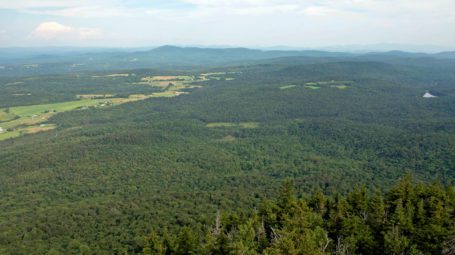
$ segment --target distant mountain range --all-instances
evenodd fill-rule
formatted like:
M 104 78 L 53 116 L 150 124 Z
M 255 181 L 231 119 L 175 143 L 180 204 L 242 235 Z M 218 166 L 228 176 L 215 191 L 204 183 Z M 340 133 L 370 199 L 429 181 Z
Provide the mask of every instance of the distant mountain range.
M 167 45 L 151 49 L 144 48 L 128 49 L 98 48 L 8 48 L 0 49 L 0 75 L 8 75 L 18 72 L 22 74 L 27 73 L 41 74 L 61 72 L 72 72 L 90 70 L 150 68 L 165 69 L 189 69 L 228 65 L 235 65 L 256 64 L 261 61 L 280 62 L 284 59 L 304 63 L 335 61 L 357 61 L 408 62 L 413 63 L 409 60 L 422 58 L 435 59 L 455 60 L 455 52 L 444 52 L 432 54 L 397 51 L 357 53 L 309 50 L 263 50 L 243 48 L 215 48 L 181 47 Z M 33 65 L 33 69 L 27 65 Z
M 0 48 L 0 59 L 1 63 L 23 61 L 39 61 L 37 62 L 61 61 L 70 58 L 85 60 L 89 60 L 110 58 L 114 57 L 120 59 L 134 61 L 142 60 L 145 58 L 154 58 L 158 62 L 164 61 L 169 64 L 171 62 L 187 62 L 195 65 L 194 58 L 202 59 L 204 63 L 207 61 L 214 63 L 249 60 L 269 59 L 283 57 L 299 56 L 304 57 L 356 57 L 360 56 L 369 57 L 423 57 L 446 58 L 455 58 L 455 51 L 450 52 L 432 53 L 418 53 L 395 50 L 391 51 L 374 51 L 363 53 L 358 53 L 335 51 L 309 50 L 263 50 L 244 48 L 211 48 L 189 47 L 181 47 L 166 45 L 151 49 L 143 48 L 127 48 L 123 49 L 115 48 L 75 48 L 67 47 L 45 48 Z

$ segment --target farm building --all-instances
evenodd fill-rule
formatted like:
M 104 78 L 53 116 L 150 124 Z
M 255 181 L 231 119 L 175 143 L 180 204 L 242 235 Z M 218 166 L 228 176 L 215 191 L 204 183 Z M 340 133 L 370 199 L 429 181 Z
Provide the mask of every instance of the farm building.
M 433 95 L 427 91 L 423 96 L 425 98 L 433 98 L 438 97 Z

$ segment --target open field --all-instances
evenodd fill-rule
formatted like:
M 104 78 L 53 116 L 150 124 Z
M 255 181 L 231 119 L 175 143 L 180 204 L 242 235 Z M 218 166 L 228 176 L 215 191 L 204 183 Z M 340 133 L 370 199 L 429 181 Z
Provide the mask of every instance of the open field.
M 161 92 L 153 93 L 150 97 L 156 98 L 159 97 L 175 97 L 183 94 L 187 94 L 187 92 L 171 91 L 163 91 L 165 92 Z
M 115 96 L 112 94 L 79 94 L 75 96 L 77 97 L 75 98 L 82 99 L 96 99 L 107 98 L 111 98 Z
M 141 81 L 146 82 L 163 82 L 182 81 L 194 81 L 194 76 L 146 76 L 148 77 L 143 77 L 142 76 Z
M 349 87 L 346 85 L 333 85 L 330 87 L 334 87 L 340 89 L 346 89 Z
M 151 77 L 147 77 L 141 78 L 146 81 L 148 80 L 155 81 L 190 81 L 194 80 L 194 76 L 153 76 Z
M 172 90 L 176 91 L 178 90 L 190 88 L 194 88 L 194 86 L 188 84 L 195 82 L 196 81 L 194 76 L 150 76 L 148 77 L 142 77 L 139 82 L 134 83 L 132 84 L 141 85 L 146 85 L 160 88 L 164 90 Z
M 56 113 L 51 112 L 53 113 L 45 113 L 38 115 L 21 117 L 17 116 L 16 119 L 9 121 L 4 122 L 0 122 L 0 127 L 1 127 L 5 129 L 13 129 L 17 127 L 22 126 L 34 125 L 45 122 L 46 121 L 52 116 L 56 114 Z
M 138 82 L 128 83 L 131 84 L 146 85 L 160 88 L 163 91 L 146 94 L 132 94 L 127 97 L 116 97 L 116 93 L 98 93 L 76 94 L 76 100 L 55 103 L 39 104 L 24 106 L 18 106 L 0 109 L 0 126 L 2 129 L 1 140 L 19 136 L 22 134 L 42 132 L 56 128 L 57 127 L 46 123 L 50 118 L 58 113 L 75 110 L 82 110 L 90 108 L 98 108 L 105 107 L 152 98 L 170 98 L 189 93 L 185 89 L 200 88 L 203 86 L 192 83 L 215 79 L 234 79 L 222 77 L 226 75 L 225 71 L 215 73 L 207 73 L 196 76 L 180 75 L 166 75 L 148 76 L 140 78 Z M 90 76 L 93 78 L 106 78 L 127 77 L 136 76 L 135 74 L 123 73 L 113 73 L 111 74 Z M 26 96 L 31 95 L 31 93 L 14 94 L 14 96 Z M 248 124 L 235 124 L 239 127 L 248 128 Z M 25 80 L 34 80 L 34 77 L 30 77 Z M 18 81 L 13 84 L 22 84 L 23 82 Z
M 255 122 L 242 122 L 238 123 L 228 122 L 214 122 L 212 123 L 208 123 L 206 126 L 206 127 L 211 128 L 242 128 L 246 129 L 253 128 L 257 128 L 259 127 L 259 123 Z
M 140 81 L 131 83 L 131 84 L 136 85 L 145 85 L 160 88 L 167 91 L 180 91 L 184 89 L 200 88 L 203 86 L 197 85 L 193 85 L 194 82 L 200 82 L 212 80 L 220 80 L 224 78 L 226 80 L 235 80 L 231 77 L 222 77 L 227 74 L 224 72 L 218 72 L 216 73 L 203 73 L 196 77 L 194 76 L 186 76 L 182 75 L 178 76 L 153 76 L 141 77 Z
M 226 122 L 215 122 L 213 123 L 209 123 L 205 126 L 211 128 L 224 128 L 232 127 L 236 127 L 240 126 L 236 123 Z
M 52 124 L 42 124 L 40 125 L 30 126 L 18 128 L 12 131 L 4 132 L 0 133 L 0 141 L 12 138 L 18 137 L 25 134 L 33 134 L 41 132 L 48 131 L 52 130 L 56 128 L 56 125 Z
M 315 90 L 316 90 L 320 89 L 324 87 L 337 88 L 343 90 L 349 88 L 352 81 L 319 81 L 315 82 L 307 82 L 304 84 L 304 88 Z M 281 90 L 284 90 L 293 88 L 297 86 L 298 85 L 285 85 L 280 87 Z
M 280 89 L 283 90 L 293 88 L 297 86 L 295 85 L 284 85 L 286 86 L 281 86 Z
M 91 107 L 99 107 L 108 105 L 113 103 L 106 100 L 96 99 L 97 100 L 83 99 L 85 100 L 80 100 L 58 103 L 13 107 L 9 108 L 9 114 L 8 112 L 9 119 L 3 118 L 0 122 L 0 127 L 5 130 L 2 134 L 0 140 L 18 136 L 18 134 L 27 133 L 35 133 L 49 130 L 56 127 L 52 125 L 38 125 L 45 122 L 51 117 L 58 113 L 62 112 Z M 5 116 L 6 110 L 2 109 L 0 113 Z
M 224 72 L 213 72 L 209 73 L 203 73 L 199 75 L 199 77 L 201 81 L 214 80 L 220 80 L 223 78 L 228 81 L 235 80 L 235 78 L 231 77 L 227 77 L 225 76 L 229 74 L 233 74 L 236 72 L 228 72 L 230 73 Z
M 75 110 L 81 110 L 89 108 L 107 107 L 135 101 L 144 100 L 150 98 L 170 98 L 189 93 L 180 91 L 182 89 L 201 87 L 202 86 L 186 84 L 193 82 L 194 77 L 188 76 L 155 76 L 153 77 L 146 77 L 143 81 L 152 86 L 156 85 L 160 87 L 162 82 L 167 83 L 165 88 L 163 86 L 164 91 L 150 94 L 133 94 L 126 98 L 115 97 L 115 94 L 79 94 L 75 96 L 78 100 L 56 103 L 11 107 L 7 109 L 0 109 L 0 126 L 2 130 L 0 137 L 1 140 L 17 137 L 23 134 L 31 134 L 51 130 L 57 127 L 52 124 L 43 124 L 56 114 L 63 112 Z M 111 74 L 106 77 L 123 77 L 129 74 Z M 169 81 L 175 82 L 169 85 Z
M 340 81 L 332 80 L 330 81 L 323 81 L 309 82 L 305 83 L 304 87 L 309 89 L 313 89 L 314 90 L 319 89 L 323 87 L 337 88 L 343 90 L 344 90 L 349 88 L 353 82 L 351 81 Z
M 11 107 L 10 110 L 14 115 L 21 117 L 33 117 L 33 115 L 38 115 L 53 112 L 62 112 L 76 109 L 80 107 L 84 107 L 95 106 L 99 104 L 105 100 L 98 100 L 84 99 L 82 100 L 78 100 L 59 103 L 34 105 L 28 106 Z
M 22 129 L 22 131 L 28 134 L 32 134 L 40 132 L 52 130 L 56 128 L 56 125 L 54 124 L 42 124 L 38 126 L 30 126 Z
M 28 134 L 51 130 L 57 127 L 52 124 L 41 124 L 48 121 L 50 117 L 54 116 L 56 114 L 63 112 L 80 109 L 86 109 L 90 107 L 103 107 L 115 105 L 145 99 L 152 96 L 145 96 L 143 97 L 124 98 L 98 99 L 86 99 L 50 104 L 13 107 L 9 108 L 8 119 L 5 117 L 0 122 L 0 127 L 5 130 L 5 131 L 0 134 L 0 140 L 16 137 L 22 134 Z M 5 109 L 4 109 L 0 111 L 2 117 L 6 115 Z
M 305 85 L 304 87 L 309 89 L 316 90 L 321 88 L 322 87 L 311 85 Z
M 201 76 L 218 76 L 225 75 L 228 73 L 224 72 L 212 72 L 210 73 L 202 73 Z
M 217 140 L 218 142 L 225 143 L 232 143 L 237 141 L 237 138 L 231 135 L 226 135 L 228 136 L 224 136 L 223 138 Z
M 17 137 L 21 135 L 21 132 L 17 130 L 14 131 L 8 132 L 6 132 L 0 133 L 0 141 L 8 139 Z
M 333 80 L 329 81 L 324 81 L 308 82 L 304 84 L 307 85 L 320 86 L 327 85 L 337 85 L 350 84 L 353 82 L 351 81 L 340 81 Z
M 116 73 L 112 74 L 104 75 L 100 75 L 90 76 L 93 78 L 101 78 L 108 77 L 112 78 L 119 77 L 129 77 L 130 74 L 126 73 Z
M 4 109 L 2 110 L 0 110 L 0 122 L 3 122 L 11 120 L 15 118 L 15 115 L 14 114 L 10 112 L 6 112 L 6 110 Z
M 16 81 L 18 82 L 11 82 L 6 84 L 7 86 L 16 85 L 24 84 L 24 82 L 20 81 Z

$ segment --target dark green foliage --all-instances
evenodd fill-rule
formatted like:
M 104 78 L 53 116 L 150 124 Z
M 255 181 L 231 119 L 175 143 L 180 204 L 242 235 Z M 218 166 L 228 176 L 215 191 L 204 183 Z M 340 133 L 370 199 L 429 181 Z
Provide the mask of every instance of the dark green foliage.
M 453 186 L 446 188 L 433 184 L 411 184 L 409 175 L 400 181 L 385 195 L 385 199 L 379 194 L 372 194 L 364 190 L 356 189 L 345 196 L 334 195 L 314 204 L 314 199 L 321 196 L 317 190 L 311 197 L 296 200 L 289 198 L 296 195 L 290 191 L 290 181 L 283 184 L 279 197 L 274 201 L 267 201 L 259 212 L 252 212 L 249 217 L 236 217 L 226 216 L 217 223 L 217 232 L 211 230 L 204 236 L 199 236 L 199 250 L 197 254 L 387 254 L 444 254 L 454 247 L 446 246 L 452 244 L 455 231 L 453 218 L 455 214 L 455 195 Z M 188 229 L 184 227 L 175 244 L 168 244 L 166 250 L 179 249 L 173 254 L 192 254 L 196 250 L 198 237 L 186 234 Z M 320 207 L 327 208 L 326 212 L 321 211 Z M 420 213 L 413 213 L 415 209 Z M 185 247 L 187 253 L 181 248 Z
M 452 62 L 419 60 L 395 64 L 355 61 L 307 64 L 281 59 L 263 65 L 214 68 L 218 71 L 236 71 L 235 80 L 206 81 L 201 83 L 204 87 L 175 98 L 155 98 L 104 109 L 92 109 L 58 114 L 49 121 L 58 125 L 57 130 L 0 142 L 0 254 L 69 254 L 73 253 L 106 254 L 201 254 L 208 250 L 215 254 L 241 253 L 252 254 L 267 251 L 271 254 L 283 254 L 287 248 L 308 253 L 330 252 L 371 254 L 375 252 L 439 254 L 445 242 L 448 251 L 453 240 L 453 187 L 455 172 L 455 66 Z M 110 93 L 123 95 L 154 92 L 156 88 L 128 84 L 148 75 L 182 74 L 176 71 L 134 70 L 137 76 L 92 80 L 92 74 L 50 76 L 2 78 L 0 89 L 0 107 L 69 100 L 82 93 Z M 324 86 L 316 91 L 303 87 L 308 81 L 352 80 L 346 90 Z M 256 128 L 227 127 L 207 128 L 210 122 L 259 122 Z M 414 186 L 407 178 L 392 188 L 394 181 L 410 171 L 416 180 L 439 184 L 421 184 Z M 427 89 L 440 94 L 438 98 L 426 100 L 421 97 Z M 15 97 L 11 94 L 32 92 L 30 98 Z M 228 213 L 219 217 L 221 224 L 215 226 L 217 210 Z M 296 84 L 292 89 L 280 90 L 282 85 Z M 27 80 L 24 84 L 6 85 L 19 80 Z M 283 179 L 292 181 L 280 189 Z

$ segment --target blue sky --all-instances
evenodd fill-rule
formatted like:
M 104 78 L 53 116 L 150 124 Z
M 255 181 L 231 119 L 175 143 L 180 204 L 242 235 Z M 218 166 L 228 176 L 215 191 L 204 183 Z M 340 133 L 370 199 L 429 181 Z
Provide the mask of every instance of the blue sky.
M 451 0 L 212 0 L 0 0 L 0 47 L 23 46 L 92 46 L 131 47 L 154 46 L 166 44 L 183 45 L 224 45 L 254 47 L 286 46 L 295 47 L 322 47 L 334 45 L 360 45 L 384 43 L 423 45 L 439 45 L 455 49 L 455 1 Z

